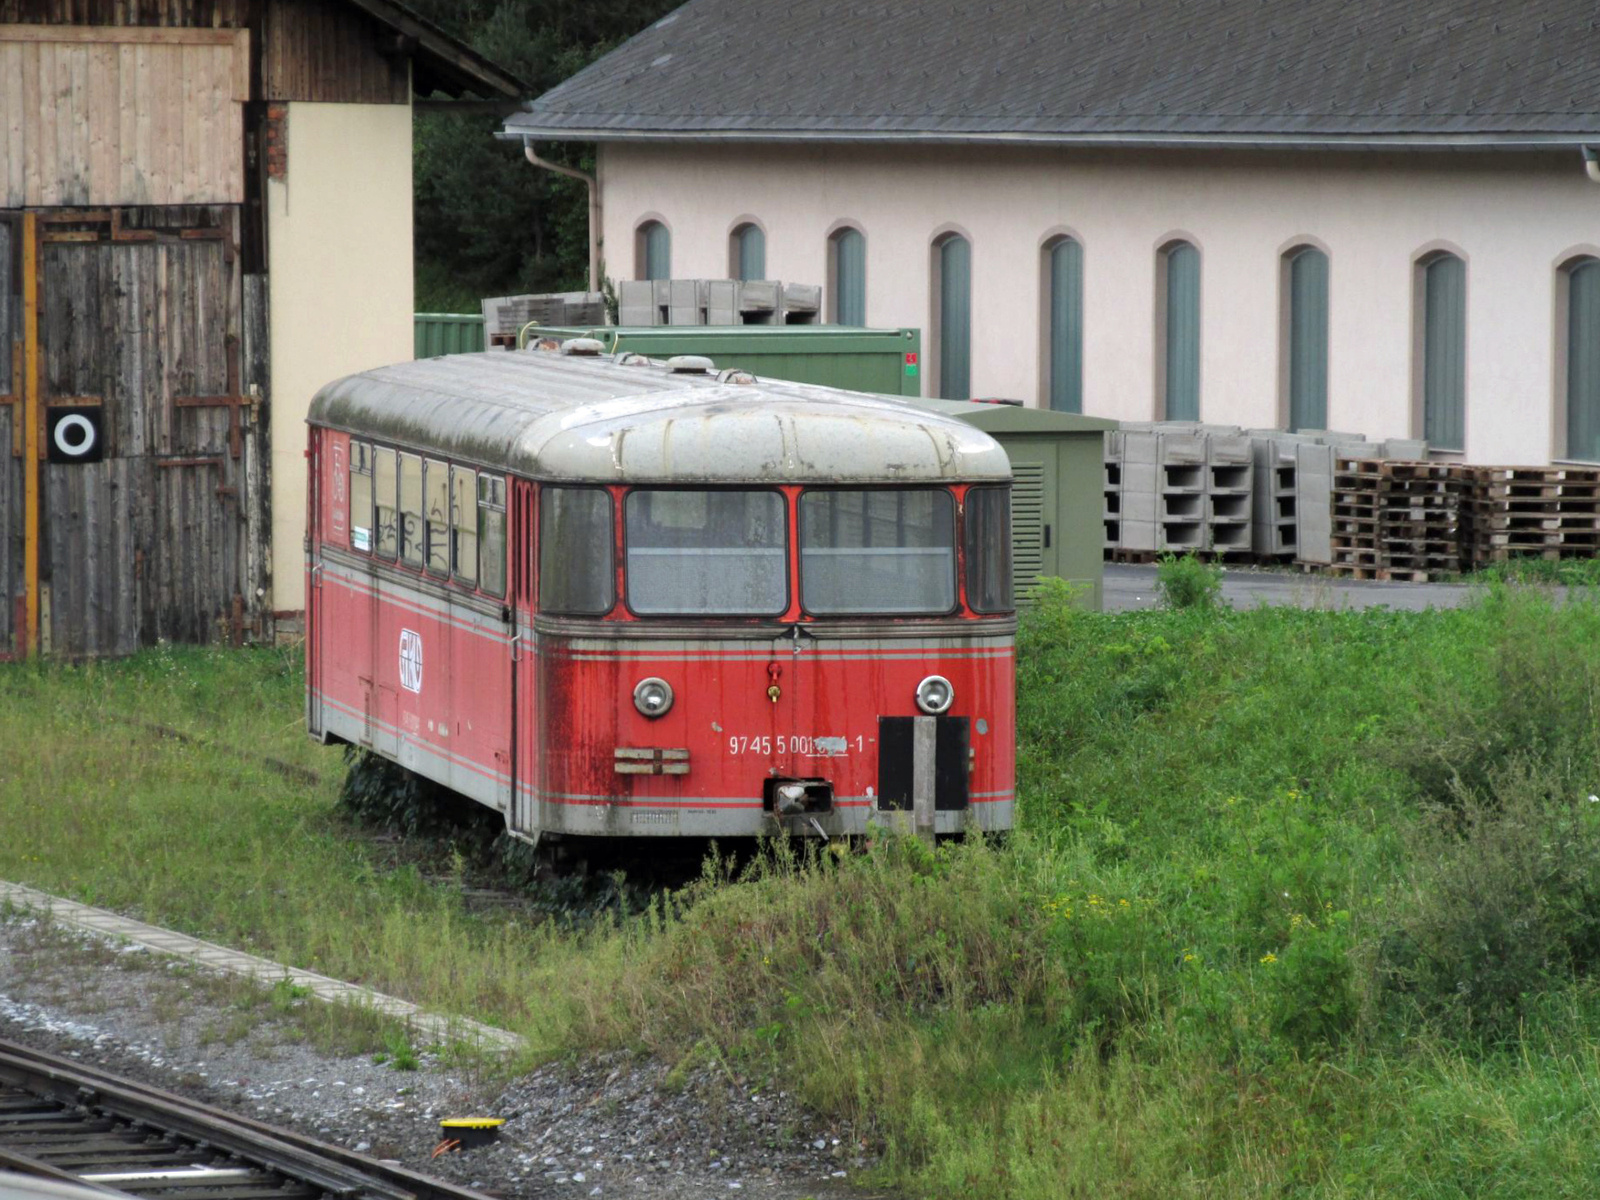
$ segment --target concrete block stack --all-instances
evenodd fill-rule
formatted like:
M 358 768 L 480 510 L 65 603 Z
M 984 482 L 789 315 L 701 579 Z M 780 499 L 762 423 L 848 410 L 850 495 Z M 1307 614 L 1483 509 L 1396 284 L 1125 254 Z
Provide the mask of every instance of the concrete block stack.
M 623 326 L 775 324 L 815 324 L 821 320 L 822 290 L 820 285 L 785 283 L 773 280 L 738 281 L 734 280 L 676 279 L 668 280 L 626 280 L 618 283 L 618 323 Z M 552 320 L 546 324 L 600 323 Z
M 1174 432 L 1157 432 L 1158 460 L 1158 549 L 1179 553 L 1210 550 L 1205 519 L 1207 443 L 1208 435 L 1203 432 Z
M 1296 442 L 1293 435 L 1280 435 L 1272 431 L 1249 431 L 1252 460 L 1252 528 L 1251 549 L 1256 559 L 1269 560 L 1295 557 L 1299 545 L 1296 494 Z
M 1154 432 L 1134 429 L 1117 431 L 1111 436 L 1115 439 L 1114 459 L 1106 464 L 1107 485 L 1106 500 L 1107 527 L 1109 531 L 1115 518 L 1117 540 L 1114 549 L 1135 555 L 1153 554 L 1160 546 L 1157 512 L 1157 489 L 1159 438 Z
M 1124 436 L 1121 430 L 1108 430 L 1104 436 L 1103 481 L 1103 501 L 1104 547 L 1107 552 L 1114 554 L 1122 548 L 1121 528 L 1123 491 L 1122 480 L 1124 460 Z
M 514 346 L 517 333 L 532 320 L 545 325 L 595 325 L 605 323 L 607 318 L 604 297 L 599 293 L 572 292 L 568 293 L 532 294 L 481 299 L 486 346 Z
M 1254 476 L 1251 440 L 1248 436 L 1214 433 L 1206 436 L 1205 523 L 1209 548 L 1215 555 L 1246 557 L 1251 554 L 1253 541 L 1252 533 Z
M 1145 557 L 1160 551 L 1248 554 L 1253 483 L 1249 443 L 1237 427 L 1174 423 L 1128 423 L 1106 437 L 1104 512 L 1107 549 L 1130 557 Z
M 1470 565 L 1478 566 L 1519 556 L 1549 559 L 1594 557 L 1600 551 L 1600 469 L 1551 467 L 1466 467 L 1469 477 L 1465 516 L 1464 551 Z
M 1195 551 L 1210 555 L 1321 566 L 1334 564 L 1335 464 L 1338 458 L 1423 460 L 1426 443 L 1409 439 L 1372 442 L 1360 435 L 1330 431 L 1288 432 L 1186 422 L 1127 422 L 1106 437 L 1104 507 L 1107 551 L 1134 559 L 1162 551 Z M 1343 538 L 1351 537 L 1353 518 L 1339 526 Z M 1344 566 L 1355 556 L 1341 555 Z

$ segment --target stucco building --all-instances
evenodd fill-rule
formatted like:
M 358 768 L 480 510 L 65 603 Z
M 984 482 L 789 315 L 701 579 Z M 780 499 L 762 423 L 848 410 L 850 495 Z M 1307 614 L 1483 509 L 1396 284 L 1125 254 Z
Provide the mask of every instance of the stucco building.
M 1426 436 L 1440 452 L 1476 461 L 1600 460 L 1600 172 L 1587 148 L 1600 142 L 1600 24 L 1589 1 L 1312 0 L 1294 5 L 1180 0 L 850 6 L 807 0 L 773 10 L 732 0 L 693 0 L 505 122 L 505 137 L 597 141 L 601 255 L 611 278 L 736 275 L 747 229 L 759 230 L 768 278 L 823 282 L 833 320 L 924 327 L 927 394 L 1002 397 L 1119 419 L 1190 418 L 1260 427 L 1334 428 L 1381 436 Z

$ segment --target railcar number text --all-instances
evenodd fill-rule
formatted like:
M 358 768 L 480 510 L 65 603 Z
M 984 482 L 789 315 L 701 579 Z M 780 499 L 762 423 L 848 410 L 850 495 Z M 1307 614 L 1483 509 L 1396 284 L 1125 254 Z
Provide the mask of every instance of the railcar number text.
M 780 755 L 791 754 L 803 757 L 835 757 L 865 750 L 866 740 L 862 734 L 853 738 L 756 735 L 747 737 L 734 735 L 728 738 L 729 753 L 734 756 L 746 754 L 769 755 L 776 753 Z

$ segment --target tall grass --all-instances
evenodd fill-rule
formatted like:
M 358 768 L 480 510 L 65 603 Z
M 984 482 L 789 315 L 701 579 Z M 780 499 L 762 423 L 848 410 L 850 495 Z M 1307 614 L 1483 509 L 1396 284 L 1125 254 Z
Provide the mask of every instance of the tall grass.
M 1083 613 L 1048 593 L 1026 621 L 1019 656 L 1020 829 L 1006 844 L 939 847 L 880 836 L 866 852 L 773 853 L 740 872 L 714 863 L 701 881 L 643 914 L 577 932 L 467 913 L 453 890 L 387 864 L 333 809 L 339 764 L 298 735 L 298 672 L 273 656 L 163 651 L 110 667 L 14 669 L 0 674 L 0 810 L 14 836 L 0 841 L 0 874 L 116 905 L 526 1032 L 540 1054 L 631 1044 L 669 1057 L 711 1053 L 797 1089 L 822 1111 L 847 1118 L 885 1150 L 884 1176 L 920 1196 L 1588 1195 L 1600 1179 L 1600 1142 L 1592 1137 L 1600 1040 L 1600 799 L 1600 605 L 1497 586 L 1465 609 L 1417 614 L 1182 609 L 1116 616 Z M 181 724 L 197 743 L 154 742 L 119 722 L 131 713 Z M 281 755 L 322 774 L 317 786 L 274 772 L 258 756 Z

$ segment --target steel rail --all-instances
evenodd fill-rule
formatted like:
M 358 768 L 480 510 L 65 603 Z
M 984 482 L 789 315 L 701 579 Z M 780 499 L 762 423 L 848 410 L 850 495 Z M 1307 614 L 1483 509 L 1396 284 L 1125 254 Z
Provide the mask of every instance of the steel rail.
M 0 1039 L 0 1168 L 78 1182 L 112 1196 L 171 1194 L 175 1171 L 184 1197 L 304 1197 L 312 1195 L 351 1200 L 491 1200 L 483 1194 L 211 1106 L 30 1047 Z M 137 1178 L 95 1180 L 95 1176 L 120 1176 Z

